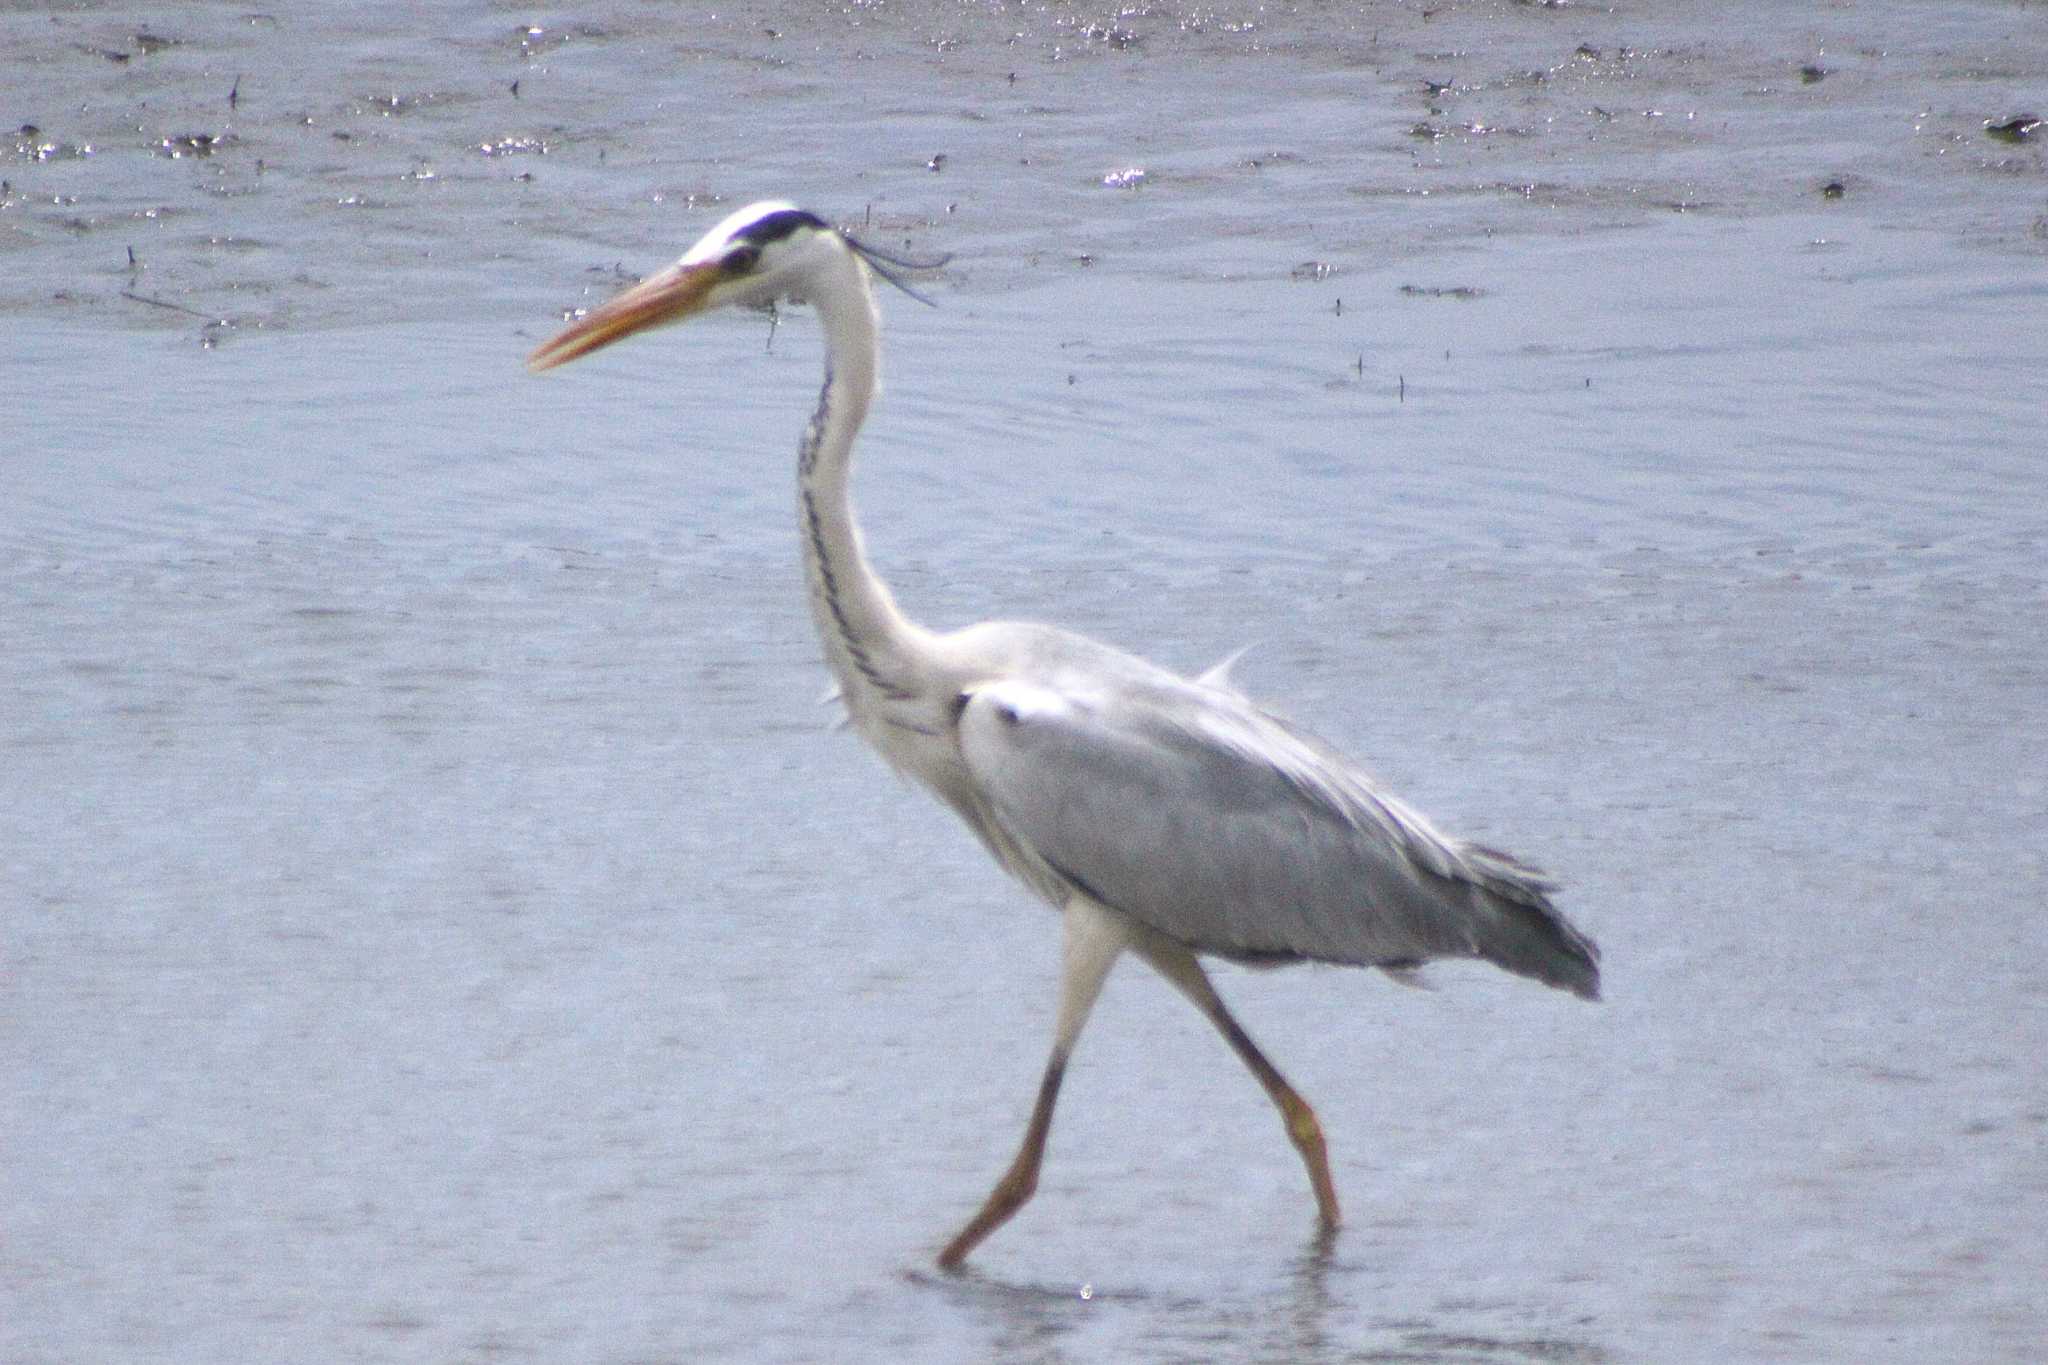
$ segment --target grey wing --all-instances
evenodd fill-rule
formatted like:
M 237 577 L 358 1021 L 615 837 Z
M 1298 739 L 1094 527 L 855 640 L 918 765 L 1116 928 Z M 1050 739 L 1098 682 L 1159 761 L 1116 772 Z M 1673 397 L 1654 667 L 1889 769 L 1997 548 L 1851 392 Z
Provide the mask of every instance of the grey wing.
M 1598 994 L 1597 948 L 1549 904 L 1551 882 L 1506 855 L 1442 835 L 1320 742 L 1267 714 L 1234 692 L 1201 684 L 1065 688 L 1006 680 L 971 690 L 959 717 L 962 751 L 991 818 L 1008 840 L 1055 878 L 1199 951 L 1253 962 L 1315 960 L 1401 969 L 1438 956 L 1475 956 L 1590 998 Z

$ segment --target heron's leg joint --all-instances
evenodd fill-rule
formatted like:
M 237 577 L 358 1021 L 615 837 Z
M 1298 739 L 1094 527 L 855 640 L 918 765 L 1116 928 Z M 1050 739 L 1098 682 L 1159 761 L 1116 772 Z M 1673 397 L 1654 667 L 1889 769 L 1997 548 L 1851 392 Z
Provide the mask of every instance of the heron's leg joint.
M 1283 1089 L 1279 1097 L 1285 1126 L 1294 1145 L 1306 1152 L 1312 1148 L 1319 1151 L 1325 1148 L 1324 1135 L 1315 1111 L 1295 1092 Z

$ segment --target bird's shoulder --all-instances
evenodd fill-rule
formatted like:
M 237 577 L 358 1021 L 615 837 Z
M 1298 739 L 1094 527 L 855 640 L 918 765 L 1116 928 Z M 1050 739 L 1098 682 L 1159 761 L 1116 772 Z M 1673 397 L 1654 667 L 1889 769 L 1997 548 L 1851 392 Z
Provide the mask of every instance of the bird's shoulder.
M 1188 682 L 1181 675 L 1128 651 L 1074 631 L 1038 622 L 1001 620 L 978 623 L 941 637 L 941 645 L 954 664 L 954 673 L 974 684 L 1010 681 L 1075 692 L 1171 690 Z

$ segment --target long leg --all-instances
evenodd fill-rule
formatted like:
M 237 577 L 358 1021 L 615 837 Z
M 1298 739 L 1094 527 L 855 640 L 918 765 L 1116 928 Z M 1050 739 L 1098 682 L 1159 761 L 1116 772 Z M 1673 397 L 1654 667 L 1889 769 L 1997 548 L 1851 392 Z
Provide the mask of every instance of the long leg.
M 1008 1171 L 999 1180 L 979 1212 L 942 1250 L 937 1263 L 947 1270 L 958 1269 L 969 1252 L 1017 1212 L 1034 1194 L 1055 1104 L 1067 1061 L 1111 967 L 1131 939 L 1123 917 L 1077 897 L 1066 906 L 1063 916 L 1063 964 L 1055 1040 L 1021 1148 Z
M 1317 1201 L 1324 1233 L 1332 1232 L 1340 1225 L 1340 1210 L 1328 1166 L 1326 1144 L 1314 1110 L 1264 1056 L 1226 1008 L 1196 957 L 1178 944 L 1149 935 L 1132 946 L 1210 1020 L 1252 1072 L 1281 1112 L 1288 1135 L 1304 1162 Z

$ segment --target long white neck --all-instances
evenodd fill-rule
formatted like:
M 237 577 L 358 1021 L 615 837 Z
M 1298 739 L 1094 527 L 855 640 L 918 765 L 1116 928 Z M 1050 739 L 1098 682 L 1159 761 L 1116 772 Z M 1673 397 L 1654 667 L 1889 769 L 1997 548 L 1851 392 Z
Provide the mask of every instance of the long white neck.
M 849 492 L 853 444 L 878 387 L 878 329 L 875 302 L 861 263 L 848 251 L 843 276 L 834 279 L 813 298 L 826 334 L 826 375 L 818 403 L 801 443 L 799 457 L 799 526 L 814 618 L 827 658 L 853 718 L 865 728 L 881 705 L 915 695 L 915 661 L 927 633 L 903 616 L 865 556 Z

